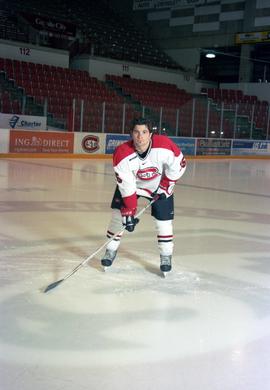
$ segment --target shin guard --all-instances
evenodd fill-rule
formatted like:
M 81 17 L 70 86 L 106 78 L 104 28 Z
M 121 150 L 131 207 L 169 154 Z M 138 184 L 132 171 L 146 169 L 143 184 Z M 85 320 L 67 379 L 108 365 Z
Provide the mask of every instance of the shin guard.
M 112 210 L 112 215 L 111 220 L 108 227 L 107 233 L 107 237 L 110 238 L 119 231 L 123 228 L 122 219 L 122 217 L 120 211 L 121 210 L 115 209 Z M 123 232 L 118 235 L 108 244 L 107 249 L 114 251 L 118 249 Z
M 157 234 L 158 244 L 159 250 L 161 255 L 166 255 L 164 256 L 172 255 L 173 251 L 173 229 L 172 220 L 163 221 L 155 219 Z

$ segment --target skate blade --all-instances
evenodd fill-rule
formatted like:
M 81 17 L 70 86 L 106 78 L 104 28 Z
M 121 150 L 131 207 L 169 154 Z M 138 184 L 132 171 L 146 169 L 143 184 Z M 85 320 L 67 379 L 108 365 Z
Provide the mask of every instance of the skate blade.
M 169 272 L 162 272 L 162 277 L 165 278 L 166 278 L 166 277 L 168 273 Z

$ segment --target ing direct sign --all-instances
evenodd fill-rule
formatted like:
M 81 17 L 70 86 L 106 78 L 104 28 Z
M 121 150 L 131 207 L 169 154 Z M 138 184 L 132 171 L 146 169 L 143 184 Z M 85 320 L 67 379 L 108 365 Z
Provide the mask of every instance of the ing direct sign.
M 24 131 L 10 130 L 9 152 L 12 153 L 73 153 L 74 137 L 72 133 L 43 132 Z

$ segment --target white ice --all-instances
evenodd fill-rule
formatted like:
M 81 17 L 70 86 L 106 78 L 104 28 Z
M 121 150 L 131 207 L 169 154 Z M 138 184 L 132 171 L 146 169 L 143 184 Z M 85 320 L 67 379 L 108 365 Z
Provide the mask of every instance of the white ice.
M 44 294 L 43 289 L 49 284 L 62 278 L 98 248 L 107 240 L 105 233 L 110 217 L 110 203 L 115 184 L 110 160 L 62 159 L 0 159 L 0 208 L 1 212 L 0 241 L 0 390 L 7 390 L 104 390 L 270 390 L 270 160 L 189 160 L 187 172 L 175 189 L 175 249 L 172 272 L 164 279 L 159 273 L 159 258 L 153 221 L 149 212 L 144 214 L 134 233 L 125 233 L 117 259 L 111 269 L 104 273 L 100 265 L 101 253 L 51 292 Z M 146 201 L 140 200 L 140 207 L 144 207 Z

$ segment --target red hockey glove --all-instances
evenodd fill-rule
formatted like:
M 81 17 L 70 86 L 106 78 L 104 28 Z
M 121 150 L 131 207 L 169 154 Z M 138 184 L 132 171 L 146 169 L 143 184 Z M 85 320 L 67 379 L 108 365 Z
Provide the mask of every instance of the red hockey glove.
M 158 194 L 160 195 L 159 199 L 163 199 L 167 198 L 173 194 L 173 192 L 176 181 L 172 180 L 171 180 L 165 176 L 161 179 L 161 180 L 157 193 Z
M 130 232 L 133 232 L 137 223 L 139 222 L 139 218 L 135 218 L 136 210 L 136 208 L 130 209 L 124 207 L 122 208 L 121 209 L 122 221 L 124 228 Z

